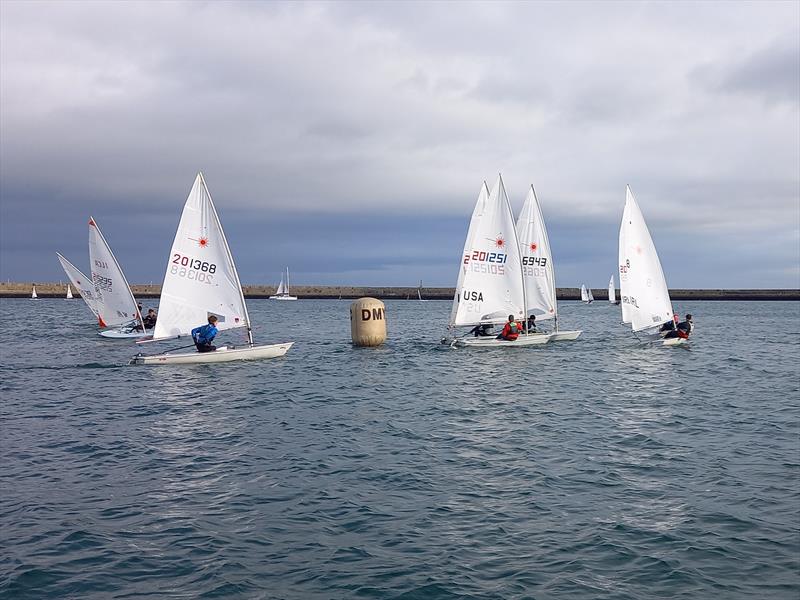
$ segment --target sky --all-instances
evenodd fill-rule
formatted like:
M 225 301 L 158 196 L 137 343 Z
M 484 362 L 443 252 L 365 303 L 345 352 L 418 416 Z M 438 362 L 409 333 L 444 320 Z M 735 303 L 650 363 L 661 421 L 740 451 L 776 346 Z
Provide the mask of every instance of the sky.
M 558 285 L 604 287 L 617 268 L 617 236 L 628 183 L 645 215 L 671 288 L 800 288 L 800 2 L 89 2 L 0 1 L 0 279 L 15 281 L 67 281 L 54 254 L 58 251 L 88 270 L 87 221 L 93 215 L 131 283 L 161 282 L 182 206 L 198 171 L 204 172 L 244 284 L 276 284 L 285 265 L 300 285 L 454 286 L 468 222 L 483 179 L 491 185 L 501 172 L 515 212 L 520 209 L 529 185 L 535 186 L 549 231 Z

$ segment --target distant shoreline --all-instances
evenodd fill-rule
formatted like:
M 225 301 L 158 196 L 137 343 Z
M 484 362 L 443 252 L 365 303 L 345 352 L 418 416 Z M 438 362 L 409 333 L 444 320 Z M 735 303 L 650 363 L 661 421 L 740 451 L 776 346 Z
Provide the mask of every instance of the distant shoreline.
M 414 287 L 318 286 L 292 286 L 291 293 L 301 299 L 353 299 L 368 296 L 386 300 L 408 299 L 416 301 L 418 288 Z M 800 301 L 800 289 L 670 289 L 670 296 L 673 301 L 691 300 L 744 301 Z M 0 298 L 21 298 L 30 297 L 33 281 L 20 283 L 0 283 Z M 66 291 L 66 283 L 36 283 L 37 295 L 43 298 L 63 298 Z M 420 290 L 423 300 L 452 300 L 455 288 L 424 288 Z M 267 298 L 276 292 L 275 286 L 243 285 L 246 298 Z M 161 285 L 139 285 L 133 284 L 132 289 L 135 296 L 142 299 L 159 297 Z M 560 300 L 580 300 L 580 288 L 558 288 L 556 297 Z M 598 303 L 607 302 L 607 288 L 593 288 L 592 292 Z M 73 294 L 78 295 L 74 289 Z

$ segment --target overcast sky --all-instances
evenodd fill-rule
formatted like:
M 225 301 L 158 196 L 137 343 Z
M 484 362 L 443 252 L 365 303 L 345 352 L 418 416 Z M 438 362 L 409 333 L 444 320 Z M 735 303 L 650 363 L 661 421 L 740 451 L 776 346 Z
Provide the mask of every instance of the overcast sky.
M 604 287 L 617 266 L 617 235 L 628 182 L 649 224 L 670 287 L 800 287 L 800 2 L 657 2 L 405 3 L 37 2 L 0 1 L 0 270 L 4 281 L 65 281 L 54 252 L 60 251 L 81 268 L 88 268 L 87 219 L 93 214 L 131 282 L 161 282 L 180 212 L 197 171 L 204 171 L 244 283 L 276 283 L 287 264 L 297 284 L 410 285 L 453 286 L 472 207 L 484 178 L 491 184 L 501 171 L 515 211 L 520 209 L 528 186 L 534 183 L 547 221 L 559 285 Z

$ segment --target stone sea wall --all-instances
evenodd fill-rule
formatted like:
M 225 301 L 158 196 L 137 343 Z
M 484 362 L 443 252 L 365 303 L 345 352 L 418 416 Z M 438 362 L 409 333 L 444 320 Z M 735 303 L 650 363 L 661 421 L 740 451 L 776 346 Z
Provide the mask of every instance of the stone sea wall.
M 351 299 L 369 296 L 384 300 L 401 299 L 417 300 L 417 288 L 413 287 L 306 286 L 297 285 L 291 288 L 291 293 L 301 299 Z M 672 300 L 785 300 L 800 301 L 800 289 L 671 289 L 670 294 Z M 0 297 L 8 298 L 19 297 L 30 297 L 32 287 L 35 283 L 38 297 L 64 297 L 66 290 L 66 282 L 58 283 L 46 282 L 0 282 Z M 245 285 L 244 290 L 246 298 L 267 298 L 276 292 L 276 285 Z M 422 299 L 451 300 L 454 293 L 454 288 L 421 288 Z M 136 298 L 159 298 L 161 285 L 139 285 L 135 284 L 131 287 Z M 580 300 L 580 288 L 558 288 L 557 293 L 558 300 Z M 592 293 L 598 302 L 606 301 L 607 295 L 607 288 L 593 288 Z

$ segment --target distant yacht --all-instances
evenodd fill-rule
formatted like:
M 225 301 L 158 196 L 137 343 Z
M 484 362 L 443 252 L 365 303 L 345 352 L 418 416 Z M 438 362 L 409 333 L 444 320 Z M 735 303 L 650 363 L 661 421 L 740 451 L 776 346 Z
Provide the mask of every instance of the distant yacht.
M 289 271 L 287 266 L 285 273 L 286 274 L 282 273 L 281 281 L 276 291 L 275 295 L 270 296 L 269 299 L 278 300 L 297 300 L 297 296 L 291 296 L 289 290 Z

